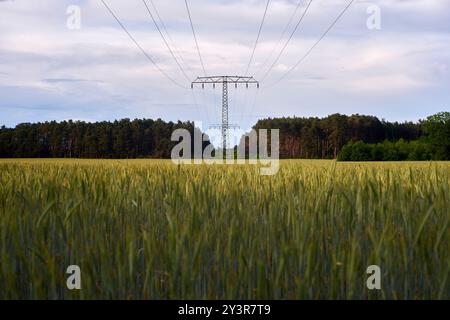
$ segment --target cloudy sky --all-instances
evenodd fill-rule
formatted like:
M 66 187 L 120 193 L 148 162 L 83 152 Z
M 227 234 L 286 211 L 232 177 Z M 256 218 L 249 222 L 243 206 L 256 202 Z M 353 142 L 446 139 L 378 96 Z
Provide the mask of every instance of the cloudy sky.
M 349 0 L 313 0 L 305 17 L 284 52 L 267 77 L 263 77 L 302 14 L 309 0 L 302 0 L 299 9 L 295 11 L 298 0 L 271 0 L 249 73 L 262 82 L 260 90 L 230 87 L 230 121 L 248 129 L 258 118 L 280 116 L 324 116 L 334 113 L 375 115 L 388 120 L 416 120 L 437 112 L 450 110 L 450 0 L 403 0 L 355 1 L 337 24 L 296 69 L 280 81 L 276 81 L 301 58 L 341 12 Z M 178 87 L 160 73 L 136 47 L 99 0 L 0 0 L 0 125 L 13 126 L 19 123 L 52 120 L 77 119 L 89 121 L 112 120 L 122 118 L 162 118 L 166 120 L 201 120 L 205 125 L 219 123 L 221 91 L 219 87 L 191 90 Z M 207 75 L 245 75 L 267 0 L 189 0 L 191 13 Z M 182 86 L 190 86 L 166 47 L 141 0 L 105 0 L 132 35 L 164 72 Z M 152 0 L 169 34 L 168 41 L 190 80 L 203 75 L 191 30 L 184 0 Z M 367 28 L 367 20 L 372 21 L 373 8 L 380 8 L 380 29 Z M 76 16 L 71 6 L 78 6 L 81 14 L 80 29 L 76 28 Z M 294 12 L 296 13 L 282 38 L 282 33 Z

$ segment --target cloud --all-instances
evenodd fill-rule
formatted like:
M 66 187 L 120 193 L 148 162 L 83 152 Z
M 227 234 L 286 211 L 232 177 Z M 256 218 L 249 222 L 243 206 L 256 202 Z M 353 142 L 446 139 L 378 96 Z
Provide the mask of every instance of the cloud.
M 100 120 L 124 117 L 159 117 L 170 120 L 197 119 L 209 124 L 219 121 L 221 92 L 218 88 L 194 92 L 195 102 L 191 92 L 174 87 L 138 50 L 99 1 L 42 0 L 38 2 L 17 0 L 0 2 L 0 92 L 4 93 L 0 102 L 0 124 L 14 125 L 19 122 L 40 119 L 84 118 Z M 230 95 L 230 118 L 246 127 L 252 125 L 257 118 L 263 116 L 324 114 L 338 112 L 371 113 L 391 120 L 400 120 L 404 117 L 416 119 L 449 105 L 450 95 L 447 89 L 450 84 L 450 49 L 449 2 L 445 0 L 380 0 L 376 1 L 357 1 L 329 34 L 297 69 L 273 89 L 261 89 L 253 107 L 255 91 L 235 90 Z M 207 72 L 211 74 L 239 74 L 245 71 L 253 46 L 265 3 L 257 0 L 216 0 L 212 1 L 190 0 L 191 11 Z M 189 86 L 155 29 L 141 1 L 107 0 L 109 4 L 133 35 L 163 70 L 178 81 Z M 267 79 L 268 84 L 275 81 L 294 64 L 314 43 L 346 4 L 340 0 L 314 1 L 304 21 Z M 176 54 L 192 79 L 202 73 L 184 5 L 179 1 L 153 0 L 175 45 Z M 273 48 L 286 40 L 279 41 L 281 32 L 296 6 L 297 0 L 272 0 L 250 72 L 259 80 L 278 52 Z M 367 6 L 374 3 L 381 7 L 382 29 L 378 31 L 366 29 Z M 67 6 L 76 4 L 81 8 L 81 30 L 66 29 Z M 11 106 L 27 107 L 29 112 L 16 114 L 10 111 Z M 427 100 L 426 111 L 419 108 Z M 305 3 L 293 21 L 299 18 Z
M 87 82 L 94 82 L 103 83 L 103 81 L 93 80 L 82 79 L 68 78 L 55 78 L 51 79 L 42 79 L 43 82 L 52 83 L 70 83 Z

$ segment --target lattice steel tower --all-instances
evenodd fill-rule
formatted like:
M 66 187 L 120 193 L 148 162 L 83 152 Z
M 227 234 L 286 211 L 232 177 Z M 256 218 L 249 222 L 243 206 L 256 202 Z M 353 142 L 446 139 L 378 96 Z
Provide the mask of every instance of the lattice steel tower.
M 210 77 L 199 77 L 191 83 L 191 88 L 193 89 L 195 85 L 201 85 L 203 89 L 206 84 L 212 84 L 214 89 L 216 84 L 222 84 L 222 105 L 221 114 L 222 122 L 220 126 L 222 139 L 222 147 L 225 151 L 228 147 L 228 140 L 227 138 L 229 129 L 237 125 L 229 125 L 228 100 L 228 84 L 234 84 L 237 89 L 239 84 L 245 84 L 247 89 L 249 86 L 249 84 L 256 84 L 256 87 L 259 88 L 259 82 L 252 77 L 242 76 L 212 76 Z

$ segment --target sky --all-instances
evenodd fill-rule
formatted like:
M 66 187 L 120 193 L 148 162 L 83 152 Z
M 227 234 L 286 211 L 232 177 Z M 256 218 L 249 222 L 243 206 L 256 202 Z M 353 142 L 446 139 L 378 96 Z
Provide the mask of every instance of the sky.
M 251 57 L 267 0 L 188 0 L 190 12 L 207 75 L 244 75 L 250 61 L 248 74 L 260 82 L 261 88 L 229 87 L 229 122 L 248 129 L 260 118 L 287 116 L 326 116 L 332 113 L 373 115 L 391 121 L 415 121 L 437 112 L 450 110 L 450 0 L 403 0 L 355 1 L 328 34 L 292 72 L 278 80 L 299 61 L 342 11 L 349 0 L 313 0 L 297 30 L 267 77 L 263 77 L 303 13 L 310 0 L 302 0 L 296 12 L 298 0 L 270 0 L 253 59 Z M 133 37 L 163 72 L 184 88 L 180 88 L 162 74 L 139 50 L 99 0 L 0 0 L 0 125 L 11 127 L 24 122 L 60 121 L 71 119 L 91 122 L 127 118 L 142 118 L 202 121 L 204 127 L 220 123 L 221 87 L 190 88 L 190 82 L 204 75 L 192 33 L 184 0 L 152 0 L 167 31 L 160 27 L 176 57 L 188 77 L 184 76 L 154 25 L 142 0 L 105 0 Z M 156 19 L 151 1 L 146 0 Z M 286 26 L 294 12 L 291 24 Z

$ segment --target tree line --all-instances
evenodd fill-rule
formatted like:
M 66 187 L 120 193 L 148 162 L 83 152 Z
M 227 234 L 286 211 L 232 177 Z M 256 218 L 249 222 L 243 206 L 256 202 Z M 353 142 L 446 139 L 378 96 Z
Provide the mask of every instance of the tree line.
M 305 118 L 271 118 L 259 120 L 253 129 L 280 129 L 280 158 L 332 159 L 337 157 L 341 160 L 407 160 L 450 159 L 450 113 L 444 112 L 418 122 L 390 122 L 371 116 L 334 114 L 324 118 L 313 117 Z M 194 133 L 193 122 L 166 122 L 162 120 L 140 119 L 123 119 L 110 122 L 89 123 L 82 121 L 72 121 L 33 123 L 22 123 L 13 128 L 0 127 L 0 157 L 19 158 L 49 157 L 56 158 L 170 158 L 171 151 L 176 142 L 171 141 L 171 133 L 179 127 Z M 209 143 L 205 142 L 204 147 Z
M 402 139 L 396 141 L 390 141 L 386 140 L 380 143 L 370 144 L 360 141 L 355 142 L 351 141 L 344 146 L 338 156 L 338 161 L 402 161 L 406 160 L 411 161 L 415 161 L 432 160 L 433 158 L 437 158 L 437 160 L 443 160 L 436 157 L 429 145 L 422 140 L 406 141 Z
M 396 141 L 402 139 L 406 141 L 416 140 L 420 138 L 424 135 L 423 126 L 422 122 L 415 123 L 411 122 L 388 122 L 384 120 L 380 120 L 376 117 L 356 114 L 350 116 L 338 114 L 334 114 L 323 118 L 314 117 L 304 118 L 293 117 L 287 118 L 271 118 L 259 120 L 254 127 L 254 129 L 280 129 L 280 158 L 332 159 L 338 156 L 344 146 L 350 141 L 362 141 L 370 144 L 382 142 L 386 140 L 391 141 Z
M 386 140 L 379 143 L 373 144 L 362 141 L 349 141 L 342 149 L 338 156 L 338 160 L 343 161 L 399 161 L 408 160 L 412 161 L 431 160 L 450 160 L 450 112 L 442 112 L 431 116 L 421 123 L 423 136 L 416 140 L 410 141 L 406 141 L 402 139 L 395 141 L 390 141 Z
M 194 128 L 192 122 L 165 122 L 160 119 L 156 120 L 145 119 L 139 120 L 122 119 L 114 122 L 105 122 L 89 123 L 82 121 L 45 122 L 32 124 L 28 123 L 20 124 L 13 128 L 0 127 L 0 157 L 19 158 L 33 158 L 37 157 L 44 158 L 123 158 L 170 158 L 171 150 L 176 143 L 171 141 L 171 134 L 176 129 L 186 129 L 193 134 Z

